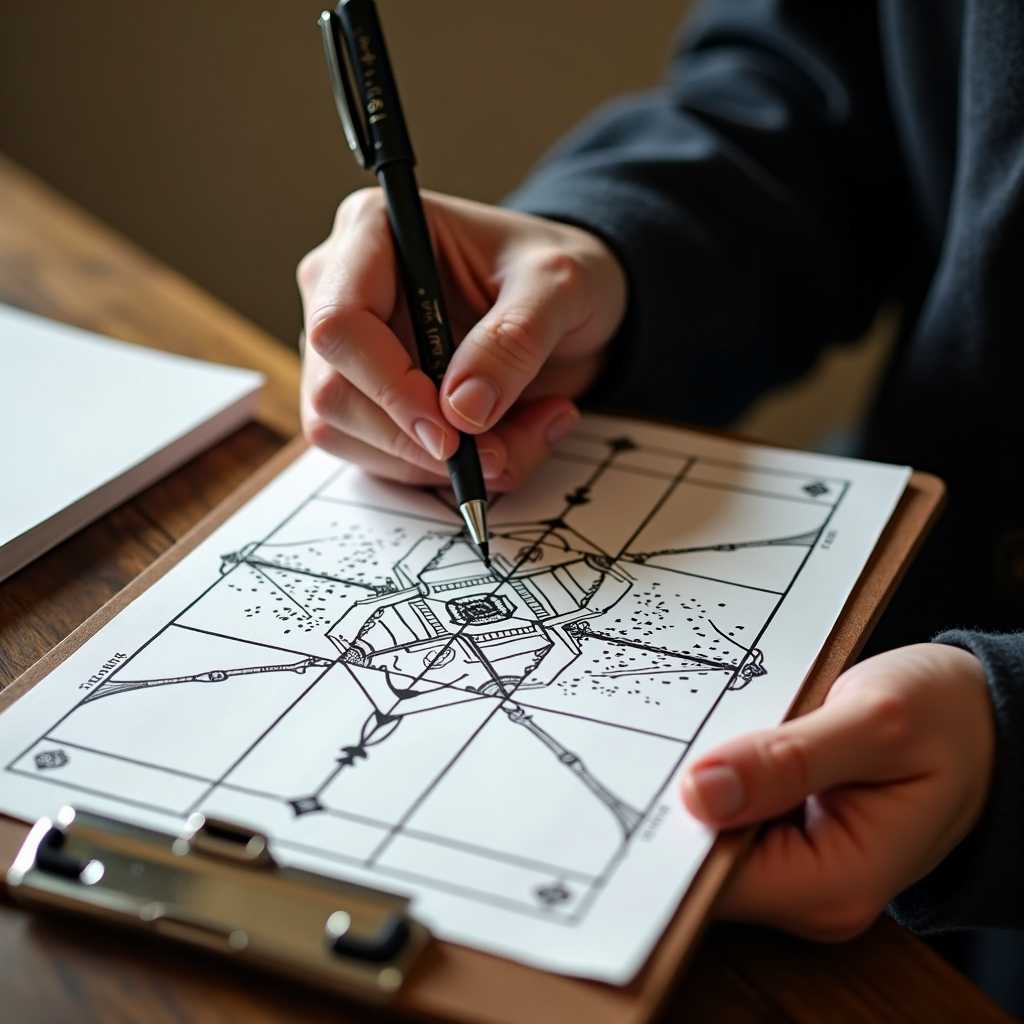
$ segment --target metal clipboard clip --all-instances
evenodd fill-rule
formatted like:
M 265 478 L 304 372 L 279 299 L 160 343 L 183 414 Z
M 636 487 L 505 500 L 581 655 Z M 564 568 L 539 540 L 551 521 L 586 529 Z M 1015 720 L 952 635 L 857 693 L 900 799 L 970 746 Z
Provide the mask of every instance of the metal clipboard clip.
M 231 958 L 369 1001 L 384 1002 L 396 993 L 431 937 L 428 929 L 409 915 L 407 898 L 276 864 L 265 836 L 232 823 L 193 814 L 178 838 L 65 806 L 54 821 L 42 817 L 32 828 L 6 876 L 11 895 L 29 905 L 66 910 L 181 941 Z

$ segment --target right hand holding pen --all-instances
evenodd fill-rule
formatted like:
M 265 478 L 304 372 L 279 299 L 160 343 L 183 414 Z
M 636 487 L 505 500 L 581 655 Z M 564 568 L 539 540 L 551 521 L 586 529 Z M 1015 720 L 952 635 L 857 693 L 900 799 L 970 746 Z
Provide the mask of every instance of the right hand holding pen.
M 598 238 L 579 228 L 461 199 L 424 192 L 423 200 L 444 280 L 449 318 L 459 344 L 439 392 L 417 365 L 384 202 L 378 188 L 353 193 L 340 205 L 331 236 L 302 260 L 297 273 L 304 306 L 306 342 L 302 389 L 302 419 L 308 440 L 379 475 L 417 485 L 447 482 L 444 460 L 456 451 L 459 430 L 477 435 L 482 466 L 489 490 L 510 490 L 526 478 L 579 419 L 573 399 L 589 387 L 599 371 L 603 350 L 622 319 L 626 303 L 626 278 L 614 255 Z

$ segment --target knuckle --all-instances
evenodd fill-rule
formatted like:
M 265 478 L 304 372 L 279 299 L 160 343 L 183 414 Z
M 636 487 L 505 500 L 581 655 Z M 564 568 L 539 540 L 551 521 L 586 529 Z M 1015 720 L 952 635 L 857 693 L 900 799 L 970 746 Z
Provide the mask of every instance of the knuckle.
M 306 335 L 308 345 L 316 352 L 329 361 L 341 351 L 345 344 L 349 316 L 346 310 L 337 305 L 324 305 L 312 310 L 308 319 Z
M 914 732 L 914 714 L 909 702 L 903 695 L 890 692 L 877 692 L 866 697 L 866 711 L 873 733 L 891 745 L 900 746 L 911 740 Z
M 553 247 L 540 250 L 535 257 L 536 270 L 561 290 L 574 291 L 582 287 L 584 276 L 583 268 L 575 256 L 561 248 Z
M 310 407 L 317 416 L 326 420 L 336 420 L 342 417 L 344 410 L 346 387 L 344 381 L 337 374 L 328 373 L 321 376 L 310 384 L 308 394 Z
M 367 217 L 381 217 L 385 211 L 382 191 L 377 187 L 365 187 L 349 193 L 339 205 L 335 217 L 334 227 L 336 231 L 340 232 Z
M 543 348 L 535 326 L 528 315 L 514 312 L 506 312 L 487 326 L 487 334 L 491 342 L 491 353 L 506 368 L 516 373 L 530 372 L 542 361 Z
M 332 451 L 337 455 L 336 433 L 327 421 L 317 415 L 305 414 L 303 418 L 303 430 L 306 440 L 313 446 Z
M 372 399 L 382 410 L 389 411 L 402 405 L 401 387 L 398 381 L 382 380 L 377 382 L 373 389 Z
M 299 262 L 296 269 L 296 280 L 300 291 L 305 292 L 311 291 L 319 278 L 322 255 L 321 247 L 317 247 L 306 254 Z
M 409 418 L 410 404 L 419 393 L 419 386 L 422 381 L 422 372 L 413 366 L 408 366 L 394 377 L 377 379 L 373 385 L 372 392 L 369 396 L 378 406 L 390 415 L 396 424 Z
M 811 778 L 811 770 L 807 752 L 804 746 L 796 737 L 785 736 L 771 741 L 768 752 L 768 757 L 787 790 L 804 795 L 808 794 Z
M 426 454 L 420 446 L 401 429 L 396 424 L 391 427 L 391 434 L 387 441 L 386 450 L 395 456 L 411 466 L 417 465 L 422 461 Z

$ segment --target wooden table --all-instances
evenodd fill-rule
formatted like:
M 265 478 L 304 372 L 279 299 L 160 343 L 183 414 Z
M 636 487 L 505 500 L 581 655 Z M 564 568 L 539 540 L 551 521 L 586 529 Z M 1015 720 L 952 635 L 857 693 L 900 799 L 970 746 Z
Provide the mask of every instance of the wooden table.
M 295 355 L 201 291 L 57 195 L 5 158 L 0 157 L 0 301 L 141 344 L 263 370 L 268 380 L 257 420 L 0 584 L 0 686 L 7 685 L 136 576 L 297 432 L 298 361 Z M 380 1016 L 276 979 L 214 962 L 186 950 L 69 921 L 35 918 L 0 898 L 0 1019 L 16 1024 L 86 1023 L 307 1024 L 380 1020 Z M 755 928 L 714 925 L 665 1013 L 665 1020 L 744 1022 L 946 1021 L 1007 1022 L 1011 1019 L 921 943 L 885 917 L 861 938 L 840 946 L 818 946 Z M 0 862 L 8 861 L 13 830 L 0 824 Z

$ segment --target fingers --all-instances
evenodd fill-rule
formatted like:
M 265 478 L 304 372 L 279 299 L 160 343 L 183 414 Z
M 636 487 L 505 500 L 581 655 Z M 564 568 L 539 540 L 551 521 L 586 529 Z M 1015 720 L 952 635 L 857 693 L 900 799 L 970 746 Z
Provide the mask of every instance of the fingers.
M 340 208 L 332 238 L 301 263 L 298 275 L 306 312 L 307 347 L 381 410 L 403 432 L 436 462 L 454 455 L 458 442 L 457 433 L 441 414 L 435 386 L 419 369 L 389 324 L 395 313 L 397 302 L 395 257 L 382 199 L 376 189 L 351 195 Z
M 439 413 L 436 389 L 427 376 L 414 365 L 409 355 L 391 330 L 370 314 L 362 311 L 330 310 L 321 307 L 309 320 L 309 344 L 314 351 L 436 460 L 442 461 L 452 455 L 457 447 L 457 434 Z
M 413 486 L 445 486 L 448 481 L 447 476 L 439 476 L 401 459 L 386 454 L 374 446 L 366 444 L 322 422 L 309 437 L 311 443 L 340 458 L 353 463 L 374 476 Z
M 304 360 L 302 396 L 300 409 L 304 433 L 310 442 L 334 455 L 352 462 L 377 476 L 412 485 L 443 485 L 448 478 L 444 464 L 432 458 L 409 438 L 378 408 L 313 352 L 307 350 Z
M 408 436 L 383 410 L 364 395 L 315 353 L 308 353 L 304 362 L 301 410 L 304 432 L 310 441 L 322 447 L 321 438 L 330 438 L 330 450 L 337 452 L 338 443 L 333 434 L 340 433 L 377 448 L 383 453 L 399 458 L 434 475 L 445 474 L 445 465 Z
M 449 320 L 467 332 L 453 358 L 440 395 L 402 342 L 405 305 L 399 300 L 396 258 L 380 190 L 367 190 L 350 197 L 340 206 L 332 236 L 303 260 L 297 273 L 306 313 L 306 350 L 310 371 L 304 376 L 303 411 L 307 437 L 339 454 L 358 442 L 431 474 L 457 450 L 460 430 L 477 436 L 488 486 L 505 490 L 522 481 L 573 424 L 577 414 L 569 396 L 585 391 L 599 370 L 602 349 L 614 331 L 625 309 L 625 274 L 606 244 L 581 229 L 448 197 L 424 195 L 425 206 L 449 288 Z M 389 458 L 375 458 L 374 469 L 401 480 Z
M 684 801 L 694 814 L 715 827 L 727 828 L 762 820 L 769 822 L 725 895 L 722 916 L 767 924 L 815 939 L 843 940 L 866 928 L 893 896 L 935 868 L 976 824 L 984 808 L 991 777 L 996 737 L 984 669 L 974 656 L 944 645 L 930 644 L 898 649 L 859 664 L 838 679 L 823 707 L 783 726 L 726 743 L 695 762 L 683 780 Z M 799 806 L 799 816 L 778 817 Z
M 866 693 L 828 702 L 816 712 L 784 724 L 780 728 L 752 734 L 722 745 L 692 765 L 683 780 L 683 799 L 692 814 L 717 828 L 729 828 L 773 818 L 801 805 L 807 796 L 850 782 L 869 783 L 889 779 L 903 770 L 910 723 L 907 703 L 895 694 Z
M 461 430 L 474 433 L 490 428 L 501 419 L 541 370 L 553 350 L 586 321 L 586 293 L 581 265 L 573 256 L 552 246 L 509 261 L 495 304 L 469 332 L 456 351 L 441 389 L 442 410 L 450 423 Z
M 305 361 L 302 412 L 304 430 L 308 440 L 331 453 L 354 462 L 376 475 L 405 483 L 443 486 L 449 480 L 446 466 L 415 443 L 380 409 L 314 353 L 308 353 Z M 495 431 L 476 436 L 476 441 L 482 468 L 489 491 L 506 491 L 519 486 L 548 455 L 552 447 L 576 425 L 580 415 L 571 401 L 550 396 L 527 405 L 507 417 Z
M 717 912 L 722 918 L 769 925 L 818 941 L 845 941 L 869 927 L 895 893 L 911 881 L 902 851 L 901 826 L 920 824 L 915 815 L 919 782 L 903 784 L 897 792 L 886 791 L 879 805 L 876 793 L 852 793 L 839 800 L 810 798 L 802 823 L 776 822 L 767 828 L 725 891 Z
M 482 438 L 495 437 L 502 443 L 506 454 L 503 470 L 494 480 L 488 480 L 488 489 L 495 491 L 515 490 L 548 456 L 553 446 L 575 427 L 579 419 L 579 412 L 570 400 L 558 397 L 546 397 L 530 403 L 506 418 L 490 433 Z M 484 442 L 480 438 L 478 446 Z

